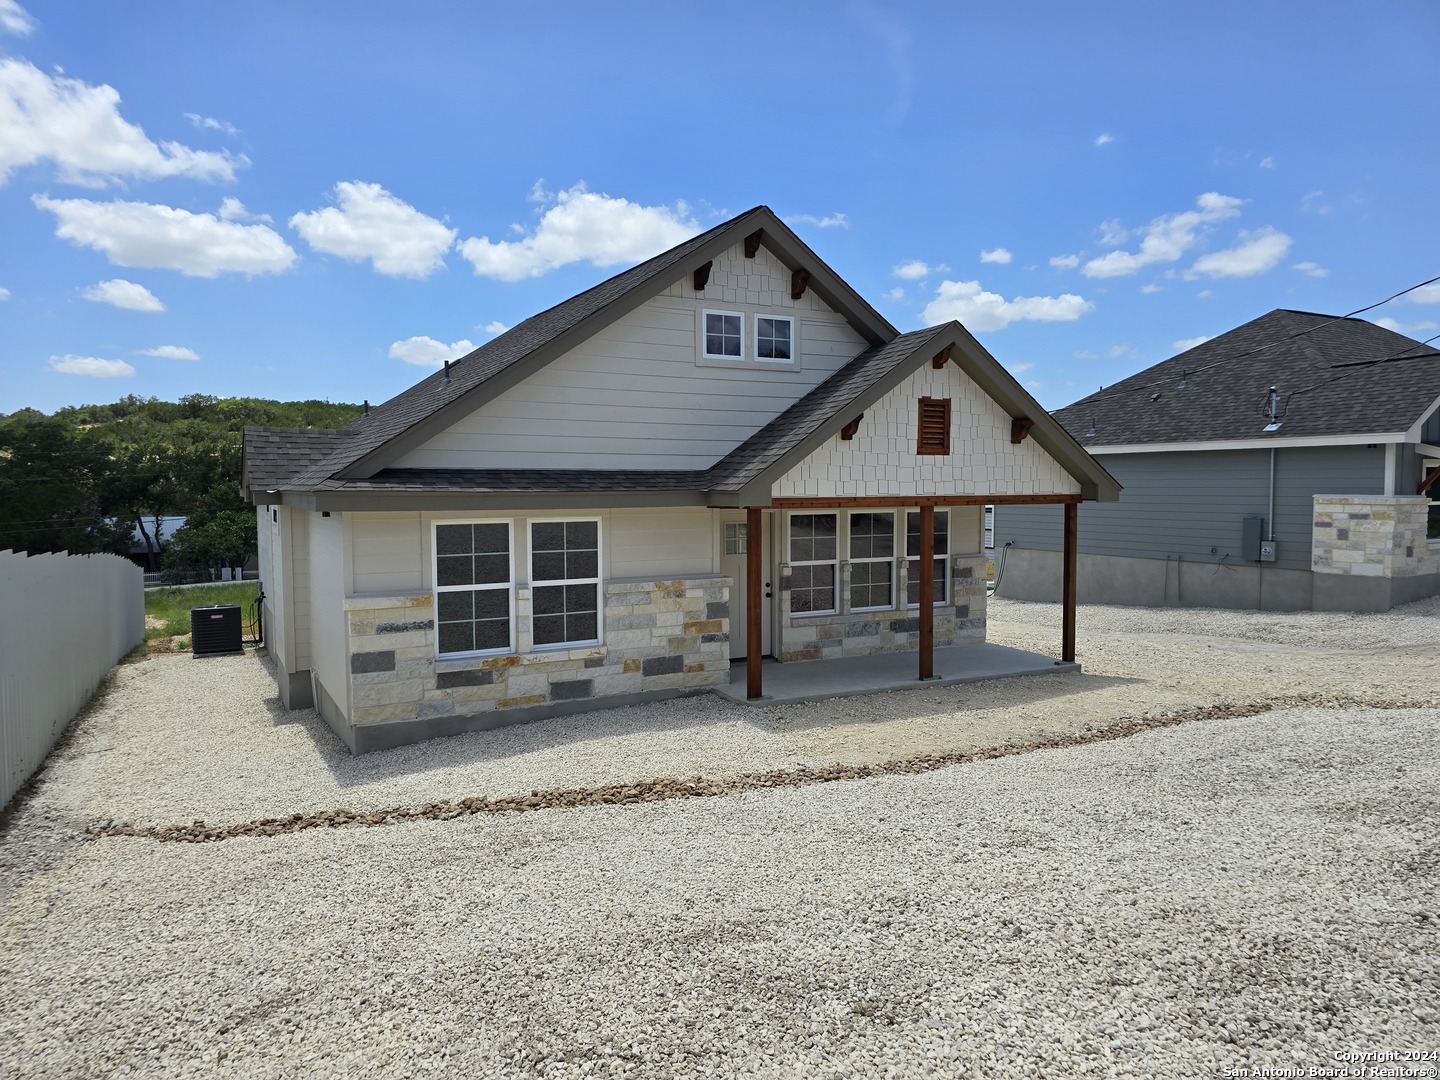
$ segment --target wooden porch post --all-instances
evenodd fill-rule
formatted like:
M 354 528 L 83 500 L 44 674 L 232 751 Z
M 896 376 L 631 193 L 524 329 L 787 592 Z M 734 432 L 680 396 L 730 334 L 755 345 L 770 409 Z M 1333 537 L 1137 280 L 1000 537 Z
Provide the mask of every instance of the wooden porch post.
M 760 507 L 751 506 L 746 508 L 746 595 L 747 631 L 746 652 L 747 674 L 747 699 L 756 699 L 762 697 L 762 609 L 761 596 L 763 568 L 762 561 L 763 542 L 762 533 L 762 512 Z
M 1064 506 L 1064 557 L 1063 576 L 1062 661 L 1074 662 L 1076 651 L 1076 583 L 1078 540 L 1078 503 L 1068 501 Z
M 934 506 L 926 504 L 920 507 L 919 628 L 919 680 L 925 680 L 933 677 L 934 564 Z

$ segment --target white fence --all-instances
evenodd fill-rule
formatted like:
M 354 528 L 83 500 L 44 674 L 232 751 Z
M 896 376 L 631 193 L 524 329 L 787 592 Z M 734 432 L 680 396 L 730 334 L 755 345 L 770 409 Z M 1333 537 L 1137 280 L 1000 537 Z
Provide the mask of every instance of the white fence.
M 0 808 L 5 806 L 24 782 L 38 769 L 61 735 L 115 663 L 145 638 L 143 571 L 131 562 L 114 555 L 71 556 L 63 554 L 27 555 L 0 550 Z

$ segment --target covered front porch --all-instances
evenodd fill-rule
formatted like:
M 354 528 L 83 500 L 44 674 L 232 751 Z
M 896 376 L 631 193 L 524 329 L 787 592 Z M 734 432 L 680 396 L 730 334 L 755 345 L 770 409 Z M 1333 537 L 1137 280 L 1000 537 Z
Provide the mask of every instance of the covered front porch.
M 785 663 L 763 662 L 763 696 L 751 697 L 747 689 L 748 665 L 738 660 L 732 666 L 730 682 L 712 688 L 714 692 L 733 701 L 766 706 L 911 689 L 953 685 L 990 679 L 1080 671 L 1080 664 L 997 644 L 975 643 L 933 649 L 933 675 L 917 680 L 917 656 L 911 651 Z

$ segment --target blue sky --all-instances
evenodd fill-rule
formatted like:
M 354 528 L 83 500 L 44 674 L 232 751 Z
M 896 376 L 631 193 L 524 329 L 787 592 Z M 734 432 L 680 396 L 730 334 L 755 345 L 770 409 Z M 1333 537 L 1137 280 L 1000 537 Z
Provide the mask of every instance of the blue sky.
M 0 0 L 0 412 L 185 393 L 379 402 L 515 323 L 724 218 L 764 202 L 902 331 L 956 317 L 1050 409 L 1279 306 L 1343 315 L 1440 273 L 1436 69 L 1440 8 L 1433 0 L 1167 3 L 782 3 L 677 4 L 77 3 Z M 1367 315 L 1421 340 L 1440 330 L 1440 287 L 1429 286 Z

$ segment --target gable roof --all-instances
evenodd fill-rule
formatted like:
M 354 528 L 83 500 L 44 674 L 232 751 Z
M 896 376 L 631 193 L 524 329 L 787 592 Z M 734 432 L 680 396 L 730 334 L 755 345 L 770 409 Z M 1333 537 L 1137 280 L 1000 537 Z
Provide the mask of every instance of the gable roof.
M 809 270 L 808 288 L 845 317 L 866 340 L 875 345 L 895 337 L 897 330 L 798 238 L 769 208 L 762 204 L 530 318 L 450 364 L 448 373 L 439 370 L 345 427 L 332 451 L 302 476 L 309 484 L 333 477 L 368 478 L 458 418 L 470 412 L 651 298 L 658 287 L 689 273 L 757 231 L 763 232 L 762 243 L 788 268 Z
M 1052 414 L 1085 446 L 1092 448 L 1195 442 L 1284 440 L 1405 433 L 1440 400 L 1440 351 L 1362 319 L 1277 309 L 1078 401 Z M 1269 387 L 1276 386 L 1281 426 L 1273 433 L 1264 432 Z
M 493 495 L 505 495 L 509 505 L 518 505 L 516 495 L 536 494 L 552 501 L 558 493 L 584 498 L 625 494 L 627 503 L 740 505 L 768 503 L 771 484 L 939 352 L 951 346 L 951 359 L 1011 416 L 1032 419 L 1031 437 L 1081 483 L 1083 498 L 1111 501 L 1118 497 L 1119 485 L 957 322 L 898 335 L 859 354 L 707 470 L 382 469 L 367 477 L 348 478 L 324 475 L 328 464 L 311 465 L 280 485 L 286 490 L 323 499 L 328 495 L 445 496 L 453 507 L 457 494 L 479 502 Z M 295 438 L 298 453 L 315 448 L 314 433 L 300 429 L 246 428 L 246 439 L 266 448 L 263 460 L 270 461 L 271 447 Z M 251 472 L 252 498 L 256 486 Z

